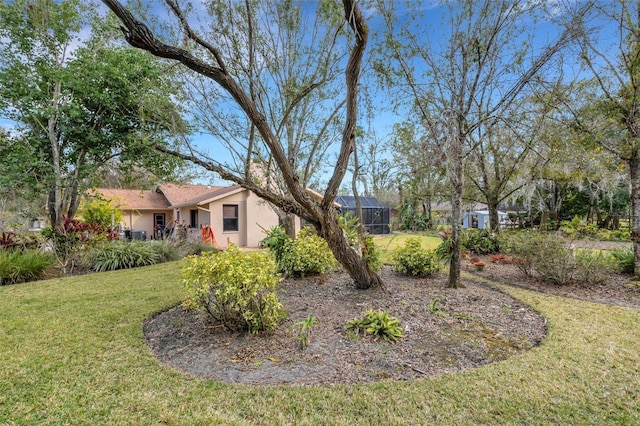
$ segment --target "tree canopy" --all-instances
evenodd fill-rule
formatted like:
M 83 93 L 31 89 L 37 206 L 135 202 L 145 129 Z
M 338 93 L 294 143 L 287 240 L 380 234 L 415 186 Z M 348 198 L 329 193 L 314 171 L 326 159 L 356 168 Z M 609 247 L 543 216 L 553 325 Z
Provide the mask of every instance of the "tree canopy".
M 180 108 L 174 103 L 177 87 L 152 56 L 138 50 L 110 45 L 104 33 L 92 33 L 88 40 L 79 40 L 79 31 L 91 27 L 91 13 L 82 2 L 73 0 L 61 2 L 43 0 L 35 2 L 18 1 L 0 6 L 0 43 L 3 53 L 0 63 L 0 110 L 3 116 L 14 121 L 17 125 L 0 148 L 4 187 L 13 180 L 29 187 L 34 197 L 46 195 L 48 214 L 53 227 L 65 216 L 74 217 L 84 190 L 92 184 L 91 178 L 108 162 L 126 169 L 135 165 L 151 170 L 159 176 L 171 176 L 179 160 L 157 152 L 152 145 L 169 145 L 175 135 L 184 130 Z

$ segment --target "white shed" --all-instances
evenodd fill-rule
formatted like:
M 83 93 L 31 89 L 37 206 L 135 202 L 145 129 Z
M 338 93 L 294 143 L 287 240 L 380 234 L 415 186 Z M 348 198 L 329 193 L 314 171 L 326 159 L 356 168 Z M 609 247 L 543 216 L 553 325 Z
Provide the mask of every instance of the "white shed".
M 465 214 L 463 218 L 463 228 L 466 229 L 472 228 L 485 229 L 489 229 L 490 227 L 489 213 L 488 210 L 481 210 L 477 211 L 471 211 Z M 504 227 L 508 219 L 508 215 L 506 212 L 498 211 L 498 215 L 501 227 Z

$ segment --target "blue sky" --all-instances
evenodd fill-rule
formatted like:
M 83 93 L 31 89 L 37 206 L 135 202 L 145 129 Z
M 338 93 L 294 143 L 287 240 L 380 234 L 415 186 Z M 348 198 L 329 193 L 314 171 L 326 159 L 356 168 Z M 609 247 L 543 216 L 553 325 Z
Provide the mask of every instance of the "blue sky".
M 403 119 L 403 113 L 395 114 L 389 107 L 388 93 L 376 89 L 374 99 L 379 108 L 372 123 L 368 123 L 364 118 L 358 123 L 363 128 L 373 127 L 379 139 L 385 139 L 390 135 L 394 124 Z M 436 1 L 429 0 L 419 3 L 419 9 L 426 14 L 421 22 L 426 26 L 433 26 L 434 30 L 430 36 L 429 43 L 440 44 L 446 37 L 447 31 L 438 25 L 446 14 L 445 9 L 439 6 Z M 540 46 L 544 45 L 556 37 L 557 33 L 554 26 L 544 21 L 535 25 L 535 43 Z M 364 10 L 373 33 L 381 26 L 380 21 L 372 10 Z M 191 137 L 197 144 L 205 149 L 211 146 L 211 138 L 205 135 L 196 134 Z M 161 15 L 165 14 L 163 4 L 154 1 L 144 3 L 151 8 L 151 13 L 159 12 Z M 194 15 L 203 18 L 206 14 L 201 2 L 197 1 L 194 4 Z M 13 127 L 14 123 L 0 116 L 0 126 L 9 129 Z M 374 79 L 365 76 L 361 84 L 375 87 Z M 400 14 L 407 13 L 401 1 L 397 3 Z M 307 1 L 305 9 L 309 10 L 314 8 L 315 2 Z M 572 0 L 566 0 L 565 4 L 573 5 L 580 4 L 580 1 Z M 100 3 L 98 7 L 102 11 L 106 10 L 105 6 Z M 568 63 L 565 67 L 571 67 L 576 64 Z M 530 23 L 532 28 L 535 24 Z M 560 13 L 556 17 L 561 17 Z M 532 2 L 537 0 L 529 0 Z

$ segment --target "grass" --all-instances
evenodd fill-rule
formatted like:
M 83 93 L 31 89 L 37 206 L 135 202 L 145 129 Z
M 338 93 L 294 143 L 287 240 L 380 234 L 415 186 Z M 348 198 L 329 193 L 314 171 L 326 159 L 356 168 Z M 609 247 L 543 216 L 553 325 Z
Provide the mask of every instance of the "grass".
M 248 424 L 440 424 L 640 424 L 640 388 L 637 383 L 640 372 L 640 311 L 585 302 L 505 287 L 506 291 L 543 313 L 549 321 L 549 334 L 541 346 L 502 362 L 464 372 L 404 382 L 385 382 L 355 386 L 307 387 L 234 385 L 188 377 L 157 362 L 145 345 L 142 329 L 143 318 L 179 302 L 184 295 L 178 281 L 180 263 L 168 263 L 154 266 L 0 287 L 0 423 L 9 425 L 36 424 L 167 424 L 171 425 Z
M 442 241 L 439 237 L 430 235 L 398 232 L 394 232 L 393 234 L 383 235 L 378 235 L 374 236 L 374 241 L 381 251 L 381 259 L 383 263 L 389 265 L 393 263 L 392 258 L 393 252 L 398 248 L 403 246 L 408 238 L 414 237 L 418 236 L 422 238 L 422 246 L 426 249 L 435 249 Z

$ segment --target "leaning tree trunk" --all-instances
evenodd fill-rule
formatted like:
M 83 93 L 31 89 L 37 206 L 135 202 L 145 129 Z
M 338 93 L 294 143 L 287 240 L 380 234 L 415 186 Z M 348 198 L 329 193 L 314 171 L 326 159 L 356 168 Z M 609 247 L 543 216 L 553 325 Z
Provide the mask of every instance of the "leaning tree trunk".
M 636 277 L 640 276 L 640 151 L 636 151 L 632 156 L 628 162 L 630 171 L 631 189 L 631 215 L 630 219 L 631 237 L 633 246 L 635 262 L 634 263 L 634 274 Z
M 232 96 L 235 102 L 255 127 L 273 158 L 275 166 L 279 169 L 288 193 L 285 197 L 268 188 L 254 183 L 238 176 L 221 167 L 187 156 L 191 161 L 217 173 L 223 178 L 236 182 L 268 201 L 288 212 L 312 219 L 317 225 L 319 233 L 329 244 L 335 256 L 353 278 L 358 288 L 367 288 L 380 284 L 380 278 L 367 267 L 366 261 L 350 248 L 337 221 L 333 201 L 345 175 L 350 155 L 355 149 L 358 89 L 361 63 L 367 43 L 368 29 L 357 0 L 343 0 L 345 18 L 355 38 L 345 69 L 346 89 L 346 117 L 340 149 L 333 174 L 329 180 L 320 206 L 315 205 L 299 178 L 284 149 L 275 130 L 269 126 L 269 122 L 259 107 L 228 70 L 221 51 L 201 38 L 189 25 L 177 2 L 168 2 L 188 38 L 212 55 L 200 55 L 184 48 L 165 44 L 143 23 L 139 21 L 118 0 L 102 0 L 122 21 L 121 29 L 127 41 L 131 46 L 143 49 L 158 57 L 178 61 L 191 70 L 216 82 L 220 88 Z M 176 151 L 164 150 L 180 157 L 186 158 Z
M 327 242 L 333 253 L 335 258 L 338 260 L 354 281 L 356 288 L 363 289 L 379 286 L 383 283 L 379 276 L 367 266 L 366 262 L 348 243 L 345 237 L 342 229 L 338 224 L 335 211 L 331 211 L 321 218 L 319 233 Z

